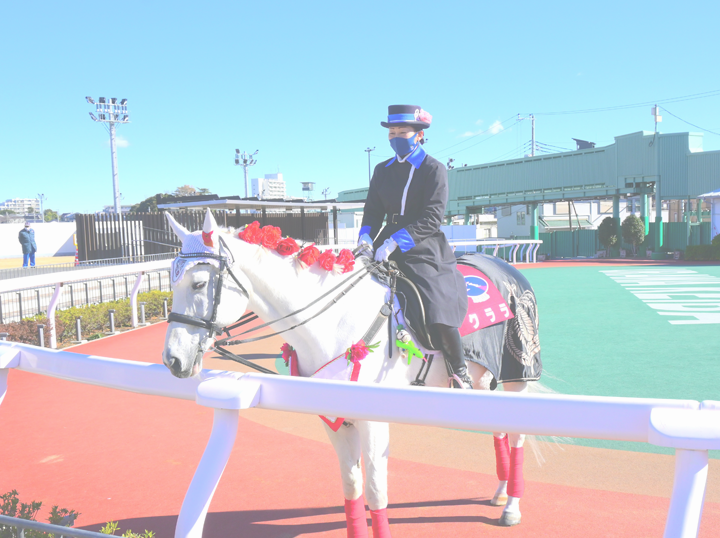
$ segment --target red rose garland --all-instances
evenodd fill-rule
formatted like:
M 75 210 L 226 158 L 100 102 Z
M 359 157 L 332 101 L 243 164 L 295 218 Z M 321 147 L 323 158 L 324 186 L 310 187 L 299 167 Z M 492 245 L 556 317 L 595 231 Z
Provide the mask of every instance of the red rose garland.
M 317 261 L 326 271 L 334 271 L 336 265 L 342 267 L 342 274 L 353 270 L 355 261 L 354 256 L 350 250 L 346 249 L 341 250 L 337 258 L 330 248 L 321 254 L 314 244 L 301 249 L 295 240 L 289 237 L 283 239 L 281 229 L 270 225 L 261 228 L 258 221 L 254 221 L 238 233 L 238 238 L 251 244 L 256 244 L 277 252 L 284 257 L 298 253 L 297 258 L 304 267 L 310 267 Z

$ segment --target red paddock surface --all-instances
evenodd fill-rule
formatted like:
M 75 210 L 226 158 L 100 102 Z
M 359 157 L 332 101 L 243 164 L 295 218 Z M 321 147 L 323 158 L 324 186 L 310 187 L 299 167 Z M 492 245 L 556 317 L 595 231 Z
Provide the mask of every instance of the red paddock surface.
M 22 501 L 38 500 L 44 502 L 40 518 L 46 518 L 50 506 L 55 504 L 80 511 L 76 526 L 95 531 L 107 520 L 120 521 L 120 529 L 153 530 L 159 538 L 171 537 L 181 503 L 210 433 L 213 411 L 190 402 L 122 392 L 13 371 L 9 375 L 9 391 L 0 409 L 3 441 L 0 445 L 0 494 L 16 488 Z M 546 449 L 547 462 L 540 468 L 528 449 L 522 525 L 507 529 L 495 525 L 502 509 L 488 504 L 496 486 L 492 440 L 484 434 L 393 424 L 389 484 L 389 516 L 393 538 L 412 537 L 508 536 L 661 537 L 672 485 L 673 460 L 671 456 L 567 445 Z M 317 417 L 261 410 L 242 411 L 237 439 L 230 461 L 210 507 L 205 537 L 285 538 L 300 536 L 345 537 L 343 502 L 336 459 Z M 159 324 L 72 348 L 74 352 L 159 363 L 166 325 Z M 709 483 L 700 537 L 716 536 L 720 523 L 720 468 L 718 460 L 711 460 Z M 281 342 L 275 338 L 262 348 L 249 349 L 249 353 L 268 353 L 265 365 L 271 365 Z M 224 361 L 207 358 L 205 368 L 237 367 Z

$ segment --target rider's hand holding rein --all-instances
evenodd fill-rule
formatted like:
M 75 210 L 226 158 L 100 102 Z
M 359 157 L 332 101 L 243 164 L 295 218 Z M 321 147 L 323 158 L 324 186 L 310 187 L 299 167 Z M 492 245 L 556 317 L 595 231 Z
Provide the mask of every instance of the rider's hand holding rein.
M 387 262 L 389 259 L 391 253 L 396 249 L 398 245 L 394 239 L 388 238 L 377 250 L 375 256 L 375 261 L 382 262 Z

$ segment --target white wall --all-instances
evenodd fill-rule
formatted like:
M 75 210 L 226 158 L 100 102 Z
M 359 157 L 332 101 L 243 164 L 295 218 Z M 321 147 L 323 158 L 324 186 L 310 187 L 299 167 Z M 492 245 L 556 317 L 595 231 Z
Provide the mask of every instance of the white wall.
M 52 223 L 33 223 L 31 227 L 35 230 L 35 239 L 38 249 L 36 256 L 40 257 L 63 256 L 75 255 L 73 236 L 77 230 L 74 222 L 68 223 L 50 222 Z M 18 240 L 18 234 L 23 227 L 23 223 L 2 223 L 0 227 L 0 258 L 22 258 L 22 247 Z

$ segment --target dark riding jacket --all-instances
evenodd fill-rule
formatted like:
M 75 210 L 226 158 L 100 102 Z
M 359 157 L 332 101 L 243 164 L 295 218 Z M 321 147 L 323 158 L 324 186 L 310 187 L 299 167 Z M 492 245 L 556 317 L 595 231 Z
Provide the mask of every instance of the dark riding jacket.
M 35 234 L 34 230 L 31 228 L 27 230 L 23 228 L 19 233 L 18 239 L 22 246 L 23 254 L 28 254 L 33 253 L 37 251 L 37 247 L 34 236 Z
M 448 197 L 447 171 L 444 165 L 428 155 L 419 144 L 417 149 L 401 162 L 396 157 L 376 165 L 369 189 L 360 235 L 367 233 L 374 241 L 375 249 L 383 244 L 387 238 L 392 237 L 399 245 L 389 258 L 396 261 L 400 269 L 418 288 L 422 297 L 428 325 L 438 323 L 454 327 L 461 326 L 467 311 L 467 296 L 463 275 L 457 270 L 455 255 L 440 227 L 443 221 Z

